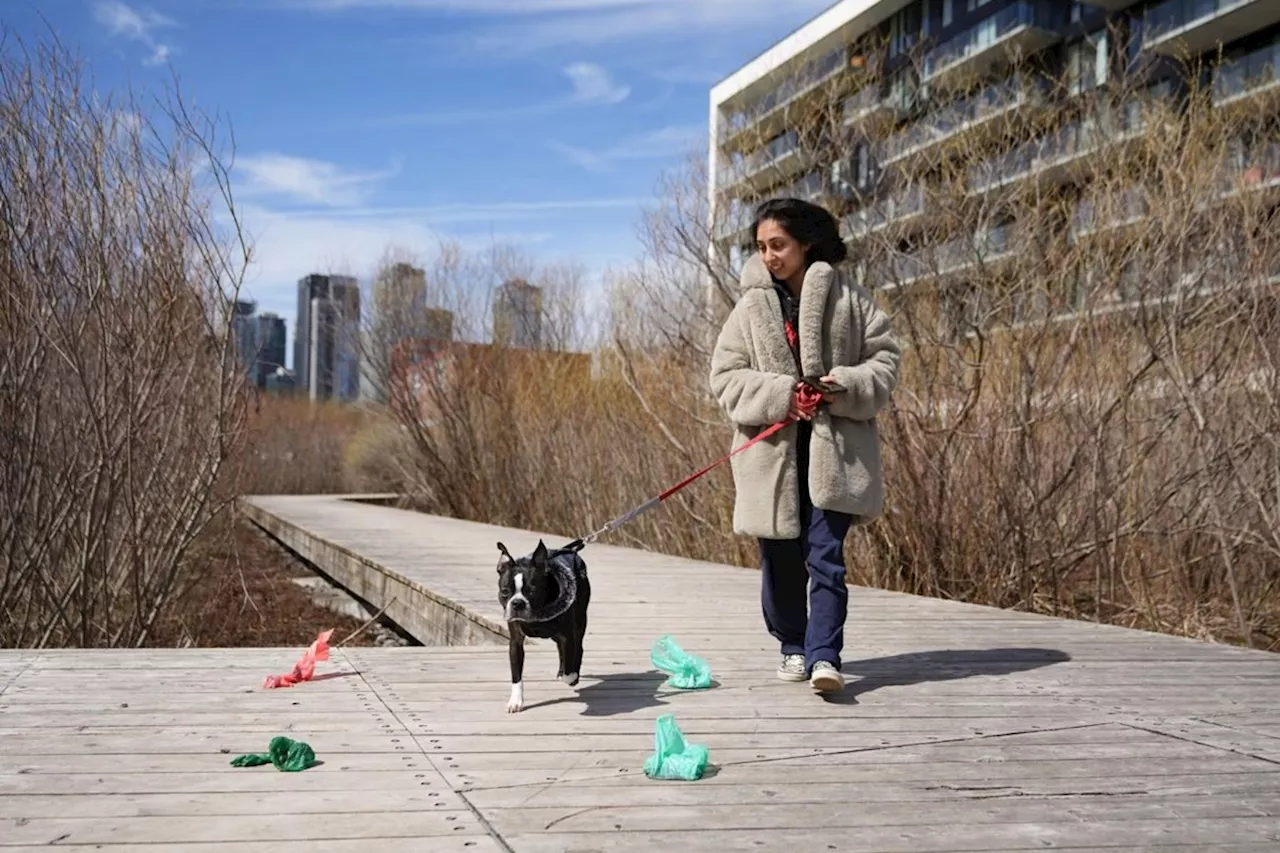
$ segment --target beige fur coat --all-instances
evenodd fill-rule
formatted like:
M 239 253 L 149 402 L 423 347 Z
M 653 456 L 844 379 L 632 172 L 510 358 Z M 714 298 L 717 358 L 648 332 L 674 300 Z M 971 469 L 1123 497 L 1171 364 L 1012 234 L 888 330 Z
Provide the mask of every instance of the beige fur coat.
M 803 375 L 798 373 L 786 340 L 780 302 L 762 258 L 757 253 L 746 262 L 740 281 L 742 293 L 718 336 L 711 361 L 710 386 L 734 426 L 734 448 L 787 416 L 794 385 L 800 375 L 817 377 L 829 374 L 847 390 L 820 407 L 812 422 L 808 491 L 815 507 L 852 514 L 855 524 L 866 524 L 881 514 L 883 506 L 882 464 L 876 416 L 889 402 L 897 383 L 901 352 L 888 318 L 867 291 L 824 262 L 813 263 L 806 272 L 799 305 L 798 338 Z M 734 457 L 731 464 L 736 488 L 734 532 L 762 538 L 785 539 L 801 535 L 796 456 L 797 426 L 792 423 L 773 436 Z

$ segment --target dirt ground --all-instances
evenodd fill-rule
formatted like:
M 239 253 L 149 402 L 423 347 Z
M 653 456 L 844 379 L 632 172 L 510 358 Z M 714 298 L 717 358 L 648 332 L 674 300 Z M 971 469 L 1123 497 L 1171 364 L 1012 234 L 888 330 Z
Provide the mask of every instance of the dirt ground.
M 291 579 L 311 576 L 309 570 L 245 519 L 224 522 L 203 538 L 193 556 L 200 572 L 174 607 L 149 646 L 158 647 L 307 647 L 321 631 L 334 628 L 331 642 L 337 644 L 365 623 L 313 603 L 308 593 Z M 345 645 L 374 646 L 376 634 L 368 628 Z

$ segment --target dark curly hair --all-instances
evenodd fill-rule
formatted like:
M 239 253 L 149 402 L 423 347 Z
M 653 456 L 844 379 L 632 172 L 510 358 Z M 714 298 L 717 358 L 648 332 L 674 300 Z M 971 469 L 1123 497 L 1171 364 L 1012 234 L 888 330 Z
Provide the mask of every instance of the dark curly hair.
M 766 201 L 758 206 L 752 229 L 753 240 L 755 240 L 761 221 L 772 220 L 778 223 L 792 238 L 809 247 L 806 253 L 806 264 L 822 261 L 834 265 L 844 261 L 848 255 L 848 248 L 839 233 L 837 222 L 830 212 L 821 206 L 797 198 L 782 198 Z

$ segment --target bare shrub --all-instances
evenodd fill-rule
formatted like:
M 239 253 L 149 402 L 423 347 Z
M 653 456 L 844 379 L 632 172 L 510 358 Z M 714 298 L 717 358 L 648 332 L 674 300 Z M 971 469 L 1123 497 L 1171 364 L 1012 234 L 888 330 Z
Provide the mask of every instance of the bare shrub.
M 250 414 L 239 483 L 241 493 L 253 495 L 339 493 L 350 490 L 344 458 L 350 444 L 370 418 L 358 407 L 327 401 L 314 402 L 302 397 L 278 397 L 264 395 L 256 398 Z
M 235 495 L 231 461 L 243 438 L 245 399 L 228 334 L 230 313 L 247 260 L 212 123 L 191 114 L 177 94 L 154 105 L 97 91 L 76 58 L 55 44 L 26 46 L 9 34 L 0 43 L 0 445 L 0 645 L 11 647 L 142 645 L 191 580 L 190 548 Z

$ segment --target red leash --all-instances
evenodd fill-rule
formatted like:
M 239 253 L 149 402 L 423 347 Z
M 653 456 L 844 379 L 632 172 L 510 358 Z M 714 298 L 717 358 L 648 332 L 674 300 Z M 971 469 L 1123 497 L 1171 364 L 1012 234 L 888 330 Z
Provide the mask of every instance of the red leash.
M 663 502 L 670 497 L 743 451 L 770 437 L 795 420 L 790 414 L 787 418 L 768 427 L 746 442 L 719 459 L 690 475 L 649 500 L 608 523 L 598 530 L 583 538 L 563 546 L 563 550 L 577 552 L 601 536 L 624 525 Z M 815 404 L 823 398 L 820 392 L 806 385 L 800 388 L 800 402 L 805 405 Z

